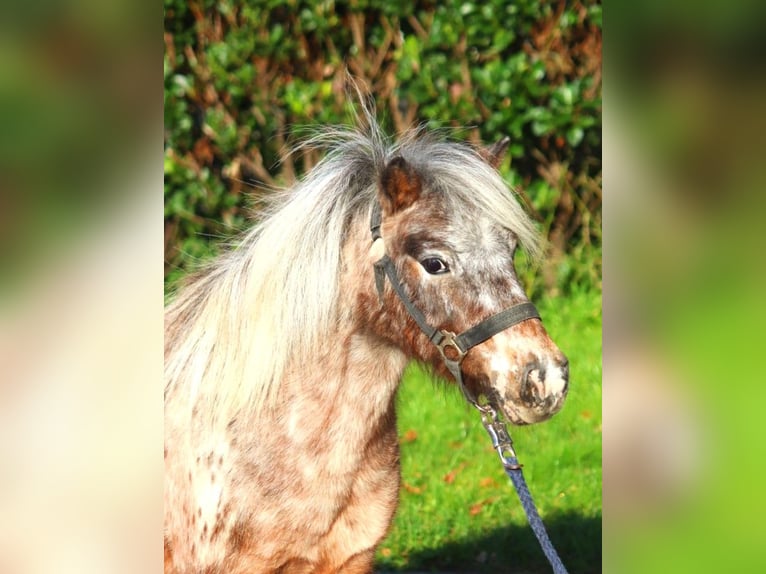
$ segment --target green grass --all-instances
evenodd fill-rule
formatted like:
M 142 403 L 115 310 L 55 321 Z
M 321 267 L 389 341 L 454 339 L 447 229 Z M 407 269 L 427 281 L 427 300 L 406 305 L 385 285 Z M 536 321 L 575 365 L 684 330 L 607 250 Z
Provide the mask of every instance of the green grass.
M 468 406 L 455 388 L 433 383 L 417 365 L 410 365 L 398 396 L 398 421 L 402 455 L 402 485 L 399 508 L 391 531 L 378 550 L 377 571 L 414 570 L 426 571 L 535 573 L 551 571 L 534 537 L 512 485 L 505 474 L 475 411 Z M 509 428 L 529 486 L 556 548 L 570 573 L 601 572 L 601 293 L 581 292 L 564 299 L 537 301 L 548 331 L 570 360 L 570 392 L 562 412 L 541 425 Z

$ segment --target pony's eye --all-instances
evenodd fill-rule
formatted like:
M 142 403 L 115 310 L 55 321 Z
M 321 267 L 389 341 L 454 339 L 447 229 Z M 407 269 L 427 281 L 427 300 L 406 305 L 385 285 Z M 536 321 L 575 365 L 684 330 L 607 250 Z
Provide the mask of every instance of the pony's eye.
M 442 259 L 434 257 L 424 259 L 420 262 L 424 269 L 430 274 L 436 275 L 446 273 L 450 271 L 447 265 Z

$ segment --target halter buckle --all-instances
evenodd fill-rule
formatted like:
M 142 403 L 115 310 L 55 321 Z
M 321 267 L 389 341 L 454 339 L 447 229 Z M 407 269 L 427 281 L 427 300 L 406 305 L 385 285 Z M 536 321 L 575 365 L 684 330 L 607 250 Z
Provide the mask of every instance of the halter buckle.
M 457 335 L 451 331 L 441 330 L 440 333 L 442 337 L 439 341 L 435 343 L 442 357 L 445 362 L 452 362 L 459 365 L 462 361 L 467 352 L 462 349 L 457 342 Z M 447 348 L 453 348 L 458 357 L 455 358 L 449 357 L 446 353 Z

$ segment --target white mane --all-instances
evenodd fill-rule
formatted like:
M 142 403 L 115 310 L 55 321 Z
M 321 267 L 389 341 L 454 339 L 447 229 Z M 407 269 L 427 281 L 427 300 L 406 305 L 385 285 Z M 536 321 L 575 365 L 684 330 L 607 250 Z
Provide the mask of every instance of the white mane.
M 538 235 L 532 223 L 500 177 L 468 145 L 447 143 L 414 131 L 395 145 L 387 141 L 368 114 L 366 130 L 330 130 L 304 144 L 329 146 L 328 154 L 298 185 L 276 196 L 258 224 L 244 236 L 238 247 L 213 261 L 208 267 L 195 275 L 179 292 L 166 310 L 166 394 L 171 388 L 188 398 L 190 410 L 199 401 L 207 401 L 215 418 L 225 424 L 241 410 L 256 411 L 273 402 L 278 394 L 279 384 L 289 363 L 308 363 L 320 343 L 321 334 L 331 331 L 338 309 L 341 250 L 349 223 L 359 217 L 368 218 L 376 195 L 378 175 L 388 159 L 399 153 L 432 181 L 436 182 L 450 200 L 480 210 L 515 233 L 528 252 L 538 253 Z

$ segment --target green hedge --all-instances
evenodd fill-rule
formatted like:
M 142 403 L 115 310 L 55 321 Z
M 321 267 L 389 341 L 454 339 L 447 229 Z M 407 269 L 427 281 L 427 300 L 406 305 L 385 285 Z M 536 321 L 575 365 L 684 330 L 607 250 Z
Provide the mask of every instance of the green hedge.
M 521 192 L 552 244 L 547 264 L 535 273 L 533 291 L 562 292 L 576 285 L 600 285 L 601 237 L 601 3 L 559 3 L 484 1 L 409 2 L 394 0 L 361 0 L 348 2 L 165 0 L 165 276 L 172 278 L 215 251 L 220 238 L 229 238 L 245 225 L 254 201 L 271 186 L 286 186 L 318 160 L 313 153 L 284 159 L 285 144 L 296 141 L 303 126 L 348 123 L 344 82 L 346 68 L 372 88 L 384 127 L 395 134 L 421 121 L 433 127 L 455 127 L 454 137 L 490 143 L 507 134 L 513 139 L 509 159 L 501 169 L 508 182 Z

